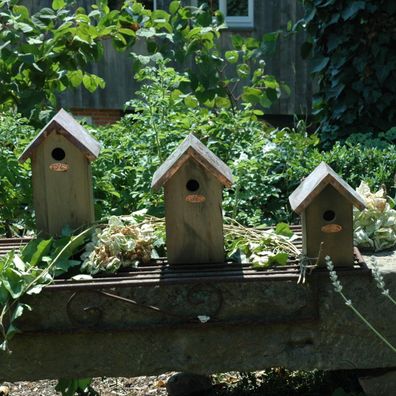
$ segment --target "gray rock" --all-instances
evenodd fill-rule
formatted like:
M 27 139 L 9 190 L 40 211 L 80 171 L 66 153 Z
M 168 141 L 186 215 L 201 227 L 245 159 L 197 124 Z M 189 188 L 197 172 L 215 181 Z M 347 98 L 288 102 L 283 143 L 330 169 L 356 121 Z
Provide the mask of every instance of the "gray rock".
M 367 396 L 392 396 L 396 395 L 396 371 L 390 371 L 380 376 L 359 378 L 359 382 L 364 391 Z
M 212 389 L 212 382 L 210 376 L 200 375 L 189 373 L 182 372 L 174 375 L 168 379 L 166 386 L 167 391 L 169 396 L 186 396 L 199 395 Z

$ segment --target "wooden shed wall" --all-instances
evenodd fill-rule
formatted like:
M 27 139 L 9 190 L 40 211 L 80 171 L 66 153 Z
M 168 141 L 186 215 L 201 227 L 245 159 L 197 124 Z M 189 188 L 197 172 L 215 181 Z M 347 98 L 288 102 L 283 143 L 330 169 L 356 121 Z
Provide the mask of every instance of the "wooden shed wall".
M 88 71 L 101 76 L 106 82 L 106 87 L 92 94 L 84 89 L 75 89 L 62 94 L 60 100 L 62 107 L 71 108 L 123 109 L 125 102 L 131 98 L 138 85 L 134 82 L 131 61 L 127 53 L 116 52 L 112 47 L 111 42 L 106 42 L 105 60 L 89 67 Z M 304 115 L 310 112 L 312 96 L 312 81 L 309 73 L 308 62 L 301 59 L 300 52 L 300 47 L 304 39 L 303 34 L 280 40 L 279 46 L 275 54 L 267 58 L 267 73 L 275 75 L 279 80 L 284 82 L 291 88 L 291 96 L 282 98 L 266 112 L 272 114 L 291 115 L 295 114 Z M 294 22 L 302 17 L 303 13 L 301 2 L 297 0 L 254 0 L 254 28 L 250 30 L 239 31 L 234 29 L 225 35 L 223 43 L 226 47 L 227 35 L 237 33 L 245 35 L 251 34 L 261 38 L 263 34 L 285 28 L 289 20 Z M 32 10 L 50 6 L 52 0 L 23 0 Z M 145 46 L 143 42 L 138 42 L 135 46 L 134 51 L 143 53 Z M 87 7 L 92 4 L 93 0 L 79 0 L 79 5 Z M 159 0 L 159 6 L 165 7 L 171 0 Z

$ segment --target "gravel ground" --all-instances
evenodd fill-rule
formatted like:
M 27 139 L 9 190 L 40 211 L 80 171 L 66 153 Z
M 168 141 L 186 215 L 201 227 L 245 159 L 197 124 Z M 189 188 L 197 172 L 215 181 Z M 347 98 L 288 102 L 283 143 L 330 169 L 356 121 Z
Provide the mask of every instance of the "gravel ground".
M 166 396 L 167 394 L 165 387 L 167 379 L 174 373 L 169 373 L 158 376 L 128 378 L 95 378 L 91 386 L 97 391 L 100 396 Z M 6 382 L 2 384 L 4 388 L 4 392 L 0 392 L 0 396 L 51 396 L 60 395 L 60 393 L 55 391 L 57 380 L 43 380 L 32 382 L 18 382 L 12 383 Z

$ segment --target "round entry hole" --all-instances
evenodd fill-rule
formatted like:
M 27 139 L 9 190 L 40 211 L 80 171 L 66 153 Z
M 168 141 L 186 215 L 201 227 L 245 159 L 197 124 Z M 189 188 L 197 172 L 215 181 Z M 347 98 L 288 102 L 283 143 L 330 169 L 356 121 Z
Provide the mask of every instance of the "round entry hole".
M 198 190 L 200 186 L 198 181 L 194 179 L 190 179 L 186 184 L 186 189 L 192 192 L 193 192 Z
M 57 160 L 55 161 L 60 161 L 64 159 L 65 157 L 65 151 L 61 148 L 58 147 L 58 148 L 53 149 L 51 154 L 53 159 Z
M 329 222 L 334 220 L 335 218 L 335 212 L 331 210 L 328 210 L 323 213 L 323 218 L 324 220 Z

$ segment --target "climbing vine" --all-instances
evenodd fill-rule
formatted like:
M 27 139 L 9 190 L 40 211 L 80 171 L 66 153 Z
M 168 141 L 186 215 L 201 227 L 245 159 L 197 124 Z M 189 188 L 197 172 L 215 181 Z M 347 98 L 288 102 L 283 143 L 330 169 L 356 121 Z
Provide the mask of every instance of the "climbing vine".
M 303 55 L 307 56 L 312 51 L 313 60 L 312 69 L 318 84 L 318 91 L 314 101 L 314 112 L 319 118 L 323 142 L 333 142 L 339 139 L 344 139 L 354 132 L 378 132 L 387 130 L 396 124 L 396 54 L 394 50 L 396 35 L 396 2 L 389 0 L 370 1 L 366 0 L 304 0 L 306 12 L 304 22 L 310 37 L 302 48 Z

